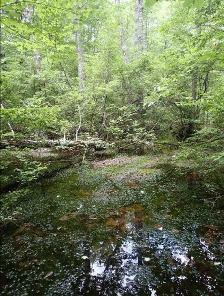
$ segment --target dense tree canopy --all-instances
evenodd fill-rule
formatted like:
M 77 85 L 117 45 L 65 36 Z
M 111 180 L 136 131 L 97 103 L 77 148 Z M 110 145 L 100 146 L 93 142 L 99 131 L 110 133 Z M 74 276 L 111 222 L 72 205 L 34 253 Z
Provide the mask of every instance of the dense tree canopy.
M 224 42 L 224 4 L 222 0 L 180 1 L 151 1 L 117 0 L 93 1 L 87 0 L 65 1 L 59 0 L 37 1 L 4 1 L 2 3 L 2 118 L 2 138 L 14 137 L 57 138 L 64 136 L 72 139 L 89 135 L 112 141 L 119 139 L 146 140 L 152 141 L 156 139 L 185 141 L 190 137 L 211 140 L 223 137 L 224 86 Z

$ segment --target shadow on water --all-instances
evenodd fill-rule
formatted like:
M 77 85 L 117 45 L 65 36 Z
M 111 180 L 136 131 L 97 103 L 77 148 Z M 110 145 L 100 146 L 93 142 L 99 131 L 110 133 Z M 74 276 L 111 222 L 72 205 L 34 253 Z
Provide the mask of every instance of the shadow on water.
M 159 295 L 224 295 L 223 258 L 224 251 L 223 228 L 221 222 L 215 225 L 217 216 L 212 214 L 209 205 L 193 200 L 191 205 L 182 202 L 171 181 L 166 189 L 163 184 L 159 184 L 161 190 L 142 185 L 120 188 L 108 203 L 102 200 L 93 198 L 94 192 L 102 186 L 109 186 L 105 179 L 97 180 L 97 187 L 89 175 L 87 183 L 72 173 L 39 184 L 36 188 L 30 188 L 28 195 L 22 198 L 19 206 L 21 218 L 15 223 L 16 227 L 3 235 L 1 253 L 1 281 L 2 295 L 87 295 L 91 296 L 100 295 Z M 187 187 L 182 187 L 182 194 L 189 194 Z M 154 190 L 155 195 L 149 195 Z M 211 213 L 205 218 L 206 213 Z

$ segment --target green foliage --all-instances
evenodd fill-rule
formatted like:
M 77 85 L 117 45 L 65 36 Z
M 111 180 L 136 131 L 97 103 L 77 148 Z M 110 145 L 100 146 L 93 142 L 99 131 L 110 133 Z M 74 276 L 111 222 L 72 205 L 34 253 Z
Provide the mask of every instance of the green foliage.
M 6 130 L 7 122 L 11 122 L 14 126 L 15 125 L 19 128 L 25 133 L 30 133 L 30 132 L 47 130 L 57 126 L 59 121 L 57 116 L 59 111 L 58 107 L 54 106 L 55 107 L 36 107 L 16 108 L 12 108 L 2 109 L 1 116 L 2 114 L 2 123 Z
M 20 209 L 16 204 L 22 199 L 22 197 L 26 196 L 29 191 L 29 190 L 24 188 L 19 190 L 18 190 L 7 193 L 0 201 L 0 221 L 4 223 L 5 222 L 16 220 L 16 216 L 18 216 Z M 13 213 L 15 217 L 7 215 L 6 213 L 7 213 L 12 209 L 14 210 Z
M 22 184 L 26 184 L 38 179 L 42 174 L 46 171 L 47 167 L 39 162 L 31 159 L 29 155 L 30 150 L 28 149 L 21 150 L 17 149 L 2 149 L 1 152 L 1 163 L 0 167 L 1 175 L 1 185 L 2 189 L 8 186 L 16 184 L 14 183 Z
M 17 168 L 16 167 L 15 172 L 17 176 L 17 180 L 22 184 L 26 184 L 38 179 L 42 174 L 46 171 L 47 167 L 43 165 L 36 161 L 27 161 L 26 159 L 22 158 L 20 158 L 19 161 L 21 162 L 22 168 Z
M 186 142 L 181 151 L 187 155 L 206 155 L 210 159 L 222 159 L 216 153 L 221 153 L 216 140 L 217 136 L 222 134 L 224 126 L 224 99 L 224 79 L 223 72 L 224 60 L 223 1 L 218 0 L 194 1 L 144 1 L 143 17 L 144 35 L 144 50 L 138 52 L 135 37 L 136 29 L 135 0 L 121 1 L 119 5 L 112 1 L 75 1 L 49 0 L 48 4 L 41 2 L 33 2 L 29 5 L 25 2 L 2 2 L 2 21 L 3 25 L 2 36 L 2 138 L 16 137 L 56 138 L 67 137 L 74 139 L 77 135 L 84 139 L 86 135 L 117 143 L 121 147 L 131 147 L 136 152 L 146 145 L 152 147 L 155 140 Z M 80 90 L 80 65 L 83 69 L 84 90 Z M 188 153 L 189 148 L 199 152 Z M 82 42 L 78 43 L 77 32 Z M 207 142 L 207 146 L 200 143 Z

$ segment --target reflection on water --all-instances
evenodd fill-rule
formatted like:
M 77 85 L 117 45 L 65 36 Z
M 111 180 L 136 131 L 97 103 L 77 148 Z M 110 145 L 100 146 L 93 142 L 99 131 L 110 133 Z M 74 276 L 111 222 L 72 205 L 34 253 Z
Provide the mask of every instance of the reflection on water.
M 200 241 L 201 247 L 204 252 L 210 260 L 215 260 L 215 256 L 214 255 L 209 249 L 209 247 L 204 240 L 200 239 Z
M 172 217 L 173 202 L 168 210 L 169 214 L 162 213 L 159 221 L 155 209 L 146 208 L 140 203 L 131 203 L 127 206 L 111 207 L 110 213 L 102 214 L 100 218 L 96 215 L 97 205 L 92 205 L 93 210 L 90 214 L 81 212 L 85 207 L 85 202 L 89 197 L 89 191 L 79 189 L 77 184 L 71 183 L 71 188 L 69 185 L 63 186 L 63 193 L 58 194 L 53 186 L 38 193 L 34 201 L 30 200 L 22 205 L 26 211 L 29 206 L 35 214 L 27 215 L 27 221 L 23 221 L 19 227 L 15 226 L 3 239 L 1 254 L 2 265 L 0 270 L 2 295 L 56 295 L 111 296 L 115 295 L 126 296 L 136 295 L 143 296 L 147 295 L 156 296 L 175 295 L 192 296 L 223 295 L 224 289 L 222 251 L 223 241 L 217 228 L 210 226 L 203 233 L 197 233 L 191 221 L 188 226 L 190 230 L 185 230 L 177 225 Z M 76 201 L 71 193 L 74 187 L 79 197 Z M 222 243 L 211 245 L 217 239 Z M 65 211 L 69 202 L 70 207 Z M 166 216 L 168 220 L 161 220 Z M 66 196 L 66 201 L 61 197 Z M 134 188 L 136 194 L 138 189 Z
M 122 208 L 114 218 L 117 223 L 110 223 L 109 226 L 116 230 L 115 239 L 109 241 L 107 236 L 104 242 L 100 242 L 97 247 L 91 248 L 88 251 L 89 257 L 86 256 L 84 262 L 82 263 L 83 273 L 80 281 L 80 275 L 76 271 L 76 276 L 70 277 L 65 288 L 65 284 L 60 283 L 54 290 L 63 294 L 65 290 L 68 291 L 72 281 L 74 287 L 76 287 L 74 295 L 181 295 L 190 295 L 193 290 L 199 291 L 196 295 L 221 295 L 219 291 L 218 285 L 212 269 L 205 271 L 200 269 L 200 264 L 208 268 L 215 258 L 208 249 L 204 242 L 199 239 L 195 255 L 190 246 L 186 246 L 178 240 L 172 231 L 162 230 L 157 227 L 147 227 L 144 221 L 144 210 L 138 205 L 133 205 L 132 207 Z M 195 261 L 194 256 L 201 257 L 199 262 Z M 63 286 L 63 290 L 58 290 L 59 286 Z M 71 289 L 69 293 L 73 293 Z
M 91 271 L 90 275 L 93 276 L 102 276 L 104 274 L 105 268 L 105 264 L 101 261 L 97 259 L 98 260 L 96 260 L 92 262 L 91 263 Z
M 178 249 L 178 248 L 176 245 L 172 251 L 172 255 L 174 259 L 184 265 L 187 265 L 188 264 L 190 260 L 187 256 L 186 253 L 187 255 L 187 251 L 185 250 Z

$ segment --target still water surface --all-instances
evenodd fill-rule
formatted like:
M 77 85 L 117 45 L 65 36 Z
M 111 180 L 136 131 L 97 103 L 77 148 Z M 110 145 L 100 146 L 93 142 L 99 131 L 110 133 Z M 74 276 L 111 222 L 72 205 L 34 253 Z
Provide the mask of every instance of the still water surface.
M 90 295 L 150 295 L 154 296 L 169 295 L 224 295 L 224 266 L 223 207 L 214 203 L 207 194 L 206 190 L 198 185 L 191 187 L 182 180 L 168 175 L 160 171 L 152 177 L 135 180 L 128 177 L 119 179 L 101 170 L 87 168 L 78 170 L 72 169 L 51 179 L 43 181 L 21 192 L 18 207 L 11 210 L 11 222 L 3 233 L 1 251 L 1 295 Z

